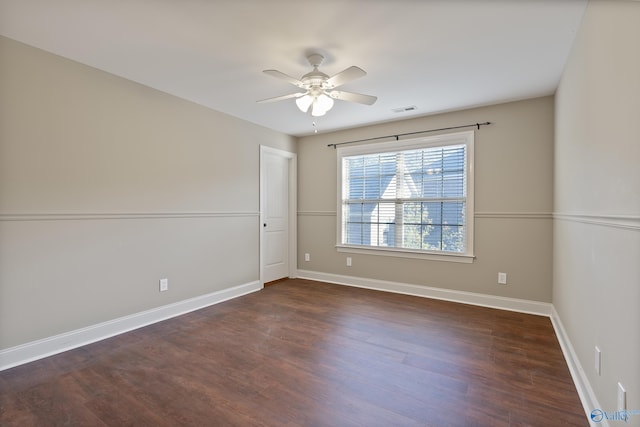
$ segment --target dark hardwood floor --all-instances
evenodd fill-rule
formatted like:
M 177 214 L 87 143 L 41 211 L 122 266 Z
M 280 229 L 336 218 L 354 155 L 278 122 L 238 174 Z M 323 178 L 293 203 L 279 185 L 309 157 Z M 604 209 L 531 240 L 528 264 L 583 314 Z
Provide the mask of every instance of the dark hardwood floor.
M 499 426 L 589 426 L 548 318 L 459 304 L 302 280 L 288 280 L 236 299 L 35 362 L 0 372 L 0 426 L 179 426 Z

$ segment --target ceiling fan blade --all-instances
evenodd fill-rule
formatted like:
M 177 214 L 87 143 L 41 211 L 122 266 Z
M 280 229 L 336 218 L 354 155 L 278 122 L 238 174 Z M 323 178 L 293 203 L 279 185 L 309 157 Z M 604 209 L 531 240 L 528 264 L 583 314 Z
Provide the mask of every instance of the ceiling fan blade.
M 259 103 L 263 103 L 274 102 L 288 99 L 293 98 L 298 98 L 308 93 L 309 92 L 299 92 L 297 93 L 289 94 L 271 98 L 263 99 L 256 102 Z
M 377 97 L 369 95 L 360 94 L 356 93 L 335 90 L 326 92 L 331 98 L 352 102 L 368 105 L 372 105 L 377 101 Z
M 329 78 L 325 83 L 326 87 L 330 89 L 340 86 L 348 82 L 364 76 L 368 73 L 356 66 L 352 66 Z
M 300 88 L 304 88 L 304 83 L 301 81 L 295 78 L 276 70 L 264 70 L 263 73 L 267 74 L 274 77 L 278 78 L 296 86 Z

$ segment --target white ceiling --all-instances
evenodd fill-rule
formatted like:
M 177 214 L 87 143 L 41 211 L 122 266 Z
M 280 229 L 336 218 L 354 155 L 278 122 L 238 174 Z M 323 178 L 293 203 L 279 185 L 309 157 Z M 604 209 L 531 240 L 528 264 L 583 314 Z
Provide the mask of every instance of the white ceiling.
M 269 128 L 292 135 L 312 134 L 312 117 L 299 111 L 292 100 L 257 105 L 256 100 L 296 92 L 295 86 L 261 73 L 265 69 L 276 69 L 297 78 L 311 70 L 305 55 L 317 51 L 326 57 L 320 70 L 332 75 L 354 64 L 364 69 L 369 75 L 340 87 L 344 90 L 379 96 L 373 107 L 337 101 L 333 109 L 316 122 L 322 132 L 494 103 L 554 94 L 588 0 L 111 0 L 0 0 L 0 34 L 5 36 Z M 412 113 L 393 113 L 392 108 L 417 106 Z

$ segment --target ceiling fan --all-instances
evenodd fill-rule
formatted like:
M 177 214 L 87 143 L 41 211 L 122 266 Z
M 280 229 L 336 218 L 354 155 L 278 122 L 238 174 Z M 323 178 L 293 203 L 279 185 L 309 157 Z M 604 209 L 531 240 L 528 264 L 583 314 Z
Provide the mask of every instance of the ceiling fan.
M 330 77 L 326 74 L 318 70 L 324 59 L 322 55 L 315 53 L 308 56 L 307 58 L 313 70 L 303 76 L 299 80 L 276 70 L 263 70 L 264 73 L 283 80 L 298 87 L 303 91 L 258 101 L 260 103 L 271 102 L 295 98 L 298 108 L 305 113 L 310 110 L 312 117 L 322 116 L 333 107 L 335 99 L 369 105 L 376 103 L 377 97 L 357 93 L 335 90 L 339 86 L 366 75 L 365 71 L 358 67 L 352 66 L 335 75 Z

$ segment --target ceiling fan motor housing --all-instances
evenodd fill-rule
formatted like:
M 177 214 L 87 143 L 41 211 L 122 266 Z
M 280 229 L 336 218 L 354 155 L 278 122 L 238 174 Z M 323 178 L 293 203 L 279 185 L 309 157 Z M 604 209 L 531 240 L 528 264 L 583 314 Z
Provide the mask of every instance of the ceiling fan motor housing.
M 324 87 L 324 82 L 329 79 L 328 75 L 318 70 L 318 68 L 322 63 L 324 59 L 323 55 L 317 54 L 312 54 L 307 57 L 308 61 L 314 68 L 312 71 L 302 76 L 301 80 L 310 91 L 314 88 L 320 88 Z

